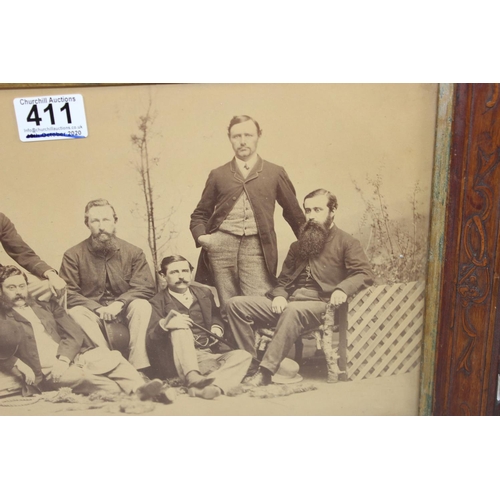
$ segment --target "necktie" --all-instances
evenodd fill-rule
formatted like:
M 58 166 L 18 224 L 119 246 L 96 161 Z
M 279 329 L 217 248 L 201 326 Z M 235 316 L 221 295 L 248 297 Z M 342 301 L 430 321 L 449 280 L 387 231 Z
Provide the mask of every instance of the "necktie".
M 249 166 L 245 163 L 244 168 L 247 170 L 249 170 Z

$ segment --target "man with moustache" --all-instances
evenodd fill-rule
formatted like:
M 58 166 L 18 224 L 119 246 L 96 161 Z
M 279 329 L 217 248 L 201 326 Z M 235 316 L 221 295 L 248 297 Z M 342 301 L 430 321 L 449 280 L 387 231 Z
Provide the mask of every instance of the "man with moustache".
M 96 199 L 86 205 L 84 222 L 91 232 L 90 237 L 65 252 L 59 274 L 68 283 L 68 313 L 98 346 L 108 346 L 102 332 L 103 321 L 125 321 L 130 331 L 129 360 L 136 369 L 145 371 L 150 365 L 146 351 L 146 334 L 151 314 L 151 307 L 149 300 L 155 294 L 155 284 L 144 254 L 141 249 L 117 237 L 116 232 L 117 217 L 114 209 L 106 199 Z
M 198 326 L 212 332 L 215 338 L 223 336 L 223 324 L 214 300 L 213 294 L 208 287 L 192 284 L 192 265 L 183 257 L 177 254 L 162 259 L 160 275 L 165 278 L 167 287 L 156 295 L 151 302 L 153 311 L 148 332 L 147 344 L 153 376 L 164 379 L 171 375 L 173 366 L 188 389 L 189 396 L 207 399 L 214 399 L 240 383 L 247 372 L 251 361 L 251 355 L 241 349 L 219 354 L 216 341 Z
M 230 162 L 211 171 L 200 201 L 191 216 L 190 229 L 197 245 L 202 247 L 195 280 L 201 284 L 215 285 L 221 305 L 221 313 L 225 316 L 225 304 L 231 297 L 239 295 L 264 295 L 276 285 L 277 259 L 277 243 L 274 228 L 274 213 L 276 202 L 283 208 L 283 216 L 297 236 L 305 219 L 296 197 L 295 190 L 284 168 L 261 158 L 257 153 L 257 148 L 262 132 L 258 122 L 248 115 L 234 116 L 229 124 L 228 134 L 235 156 Z
M 34 282 L 32 286 L 40 289 L 38 293 L 43 294 L 46 290 L 51 294 L 58 296 L 62 296 L 66 288 L 66 283 L 62 280 L 54 269 L 42 260 L 24 240 L 17 231 L 15 226 L 11 220 L 4 214 L 0 212 L 0 242 L 6 253 L 21 266 L 29 272 L 44 281 L 36 283 Z M 9 324 L 0 319 L 0 335 L 9 328 Z M 4 267 L 0 263 L 0 270 Z
M 292 243 L 278 279 L 278 286 L 271 291 L 267 297 L 233 297 L 227 304 L 228 321 L 239 347 L 256 357 L 253 328 L 255 323 L 276 326 L 275 331 L 258 369 L 247 383 L 254 386 L 268 385 L 279 366 L 301 334 L 320 325 L 328 303 L 337 306 L 345 303 L 348 297 L 374 283 L 371 267 L 359 241 L 337 227 L 334 222 L 334 216 L 338 205 L 336 196 L 323 189 L 318 189 L 305 196 L 304 207 L 307 222 L 302 228 L 298 241 Z
M 75 393 L 88 394 L 97 391 L 117 393 L 136 394 L 141 399 L 152 399 L 160 395 L 164 384 L 159 380 L 146 382 L 140 373 L 127 362 L 119 352 L 97 347 L 55 301 L 39 302 L 33 299 L 29 293 L 26 275 L 15 266 L 7 265 L 0 270 L 0 318 L 9 322 L 10 328 L 1 333 L 0 342 L 0 369 L 18 376 L 23 380 L 23 395 L 30 395 L 44 391 L 56 390 L 62 387 L 70 387 Z

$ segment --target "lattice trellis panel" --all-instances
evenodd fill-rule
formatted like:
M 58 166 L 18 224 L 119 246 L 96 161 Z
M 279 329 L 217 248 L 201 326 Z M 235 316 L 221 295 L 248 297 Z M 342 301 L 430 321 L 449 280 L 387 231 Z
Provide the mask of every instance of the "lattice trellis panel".
M 357 294 L 349 305 L 346 356 L 347 380 L 355 380 L 406 373 L 416 368 L 420 362 L 423 327 L 425 282 L 412 282 L 407 284 L 383 285 L 366 289 Z

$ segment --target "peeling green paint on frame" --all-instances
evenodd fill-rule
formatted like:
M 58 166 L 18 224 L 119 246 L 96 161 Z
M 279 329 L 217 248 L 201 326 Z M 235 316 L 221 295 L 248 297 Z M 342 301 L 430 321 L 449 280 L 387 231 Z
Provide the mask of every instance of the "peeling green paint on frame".
M 436 344 L 439 315 L 443 262 L 444 240 L 444 234 L 446 218 L 446 206 L 449 188 L 449 175 L 451 148 L 451 137 L 455 84 L 440 84 L 439 88 L 434 159 L 432 194 L 432 205 L 430 221 L 430 229 L 424 326 L 424 334 L 423 339 L 419 407 L 419 414 L 425 416 L 432 415 L 434 379 L 436 356 Z

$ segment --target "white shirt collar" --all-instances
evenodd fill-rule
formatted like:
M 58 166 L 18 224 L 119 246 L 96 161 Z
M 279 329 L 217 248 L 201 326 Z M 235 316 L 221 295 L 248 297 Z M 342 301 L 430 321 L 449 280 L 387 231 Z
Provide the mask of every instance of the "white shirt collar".
M 169 288 L 169 293 L 179 301 L 182 303 L 192 302 L 193 297 L 191 292 L 188 287 L 188 289 L 183 293 L 181 293 L 175 292 L 170 289 Z
M 32 308 L 26 304 L 22 306 L 13 306 L 13 309 L 20 313 L 22 313 L 22 311 L 31 310 L 32 312 Z
M 249 168 L 247 172 L 253 168 L 257 162 L 259 158 L 258 154 L 255 153 L 254 155 L 250 157 L 245 161 L 242 160 L 236 157 L 237 156 L 234 157 L 238 166 L 242 172 L 243 171 L 247 169 L 244 169 L 244 167 L 245 163 Z

